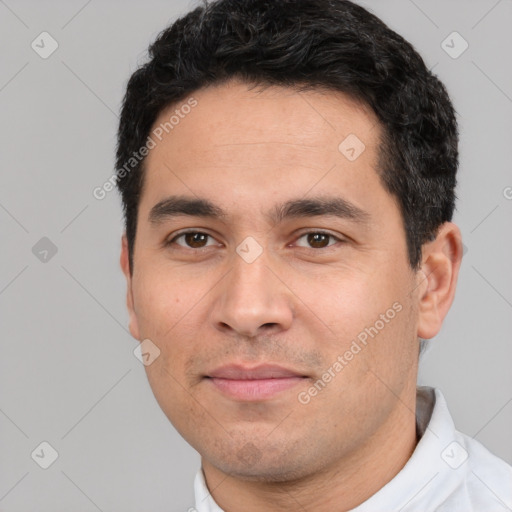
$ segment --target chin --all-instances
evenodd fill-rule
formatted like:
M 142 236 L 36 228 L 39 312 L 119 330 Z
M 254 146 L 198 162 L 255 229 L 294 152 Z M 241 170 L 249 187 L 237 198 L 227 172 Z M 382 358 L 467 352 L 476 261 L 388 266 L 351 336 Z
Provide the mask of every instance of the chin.
M 225 464 L 218 467 L 222 472 L 238 479 L 251 482 L 272 483 L 278 483 L 298 481 L 307 476 L 304 469 L 285 467 L 281 463 L 278 467 L 259 464 L 251 466 L 236 464 Z
M 273 453 L 269 450 L 275 451 L 275 448 L 264 448 L 260 449 L 251 443 L 248 443 L 227 458 L 228 451 L 218 454 L 205 455 L 209 462 L 224 473 L 241 480 L 257 482 L 274 483 L 290 482 L 300 480 L 316 470 L 312 460 L 310 464 L 295 450 L 287 450 L 288 454 L 281 451 Z

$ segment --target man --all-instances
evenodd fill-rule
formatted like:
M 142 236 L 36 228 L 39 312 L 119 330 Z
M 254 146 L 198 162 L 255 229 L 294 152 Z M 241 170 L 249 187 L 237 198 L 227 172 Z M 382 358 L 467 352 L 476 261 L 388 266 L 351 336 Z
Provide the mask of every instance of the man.
M 220 0 L 190 12 L 160 34 L 150 48 L 150 61 L 134 73 L 128 84 L 120 122 L 117 155 L 118 181 L 127 220 L 120 261 L 127 280 L 131 332 L 148 353 L 147 376 L 158 403 L 178 431 L 201 455 L 202 464 L 195 481 L 197 512 L 310 511 L 503 511 L 512 508 L 512 468 L 470 438 L 456 431 L 440 390 L 416 387 L 420 341 L 435 337 L 453 300 L 462 252 L 461 234 L 452 220 L 458 159 L 456 120 L 447 91 L 406 41 L 361 7 L 343 0 Z

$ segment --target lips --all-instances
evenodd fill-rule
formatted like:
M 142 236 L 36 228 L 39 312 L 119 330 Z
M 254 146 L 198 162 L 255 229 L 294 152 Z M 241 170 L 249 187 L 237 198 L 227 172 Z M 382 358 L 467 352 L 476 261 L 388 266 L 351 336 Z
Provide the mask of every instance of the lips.
M 221 367 L 210 372 L 207 378 L 211 383 L 215 389 L 230 398 L 239 401 L 257 401 L 268 400 L 302 383 L 307 377 L 299 372 L 276 365 L 268 364 L 250 368 L 238 365 L 229 365 Z
M 266 364 L 251 368 L 244 368 L 243 366 L 235 365 L 230 365 L 224 366 L 213 371 L 209 375 L 208 377 L 235 380 L 250 380 L 273 379 L 296 377 L 303 377 L 304 375 L 277 365 Z

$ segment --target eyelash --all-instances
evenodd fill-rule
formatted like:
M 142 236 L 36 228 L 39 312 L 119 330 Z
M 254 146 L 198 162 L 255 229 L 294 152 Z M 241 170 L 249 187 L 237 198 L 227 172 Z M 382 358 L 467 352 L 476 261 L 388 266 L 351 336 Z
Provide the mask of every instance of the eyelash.
M 164 242 L 165 247 L 169 247 L 175 244 L 176 240 L 188 234 L 197 234 L 204 235 L 210 238 L 214 238 L 214 237 L 204 232 L 193 230 L 188 230 L 190 231 L 185 231 L 178 234 L 171 239 Z M 337 242 L 344 243 L 345 240 L 336 236 L 331 233 L 325 231 L 319 230 L 314 230 L 310 231 L 304 232 L 298 236 L 297 241 L 307 235 L 314 234 L 324 235 L 329 237 Z M 336 244 L 332 244 L 322 248 L 302 247 L 304 249 L 308 249 L 316 252 L 328 249 L 334 246 Z M 185 247 L 178 244 L 178 247 L 196 252 L 198 252 L 206 249 L 210 246 L 203 247 L 196 249 L 189 247 Z

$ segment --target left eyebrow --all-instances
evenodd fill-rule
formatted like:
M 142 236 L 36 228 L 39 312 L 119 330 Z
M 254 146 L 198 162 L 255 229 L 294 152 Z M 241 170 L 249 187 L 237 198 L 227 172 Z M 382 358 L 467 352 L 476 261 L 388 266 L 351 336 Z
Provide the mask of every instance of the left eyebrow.
M 288 219 L 295 218 L 304 218 L 320 216 L 333 216 L 359 223 L 370 223 L 370 214 L 349 201 L 340 197 L 331 196 L 325 197 L 320 196 L 307 199 L 294 199 L 274 206 L 264 217 L 272 224 L 278 224 Z M 148 217 L 150 223 L 157 224 L 178 216 L 202 217 L 204 218 L 225 219 L 230 216 L 221 207 L 204 198 L 191 198 L 184 196 L 170 196 L 153 206 Z
M 281 205 L 276 205 L 267 215 L 267 219 L 272 223 L 277 224 L 286 219 L 293 218 L 303 218 L 319 216 L 333 216 L 359 223 L 369 223 L 370 219 L 370 214 L 342 197 L 323 196 L 306 199 L 299 199 L 287 201 Z

